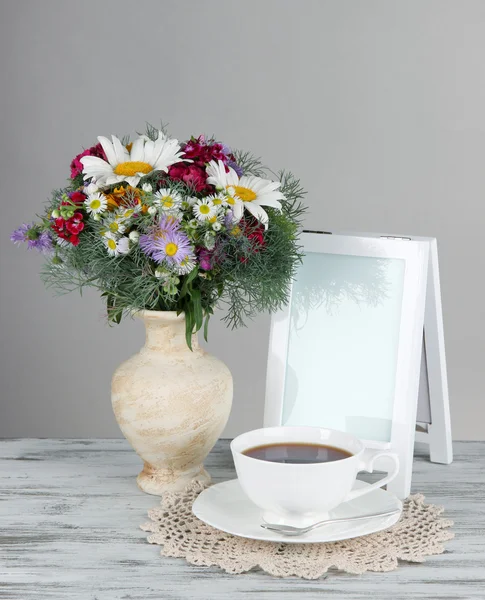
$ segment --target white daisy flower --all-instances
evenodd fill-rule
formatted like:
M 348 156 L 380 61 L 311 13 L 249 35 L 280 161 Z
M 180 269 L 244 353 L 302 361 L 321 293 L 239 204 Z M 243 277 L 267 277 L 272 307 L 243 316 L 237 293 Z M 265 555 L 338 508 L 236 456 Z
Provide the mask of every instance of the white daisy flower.
M 118 238 L 114 235 L 110 233 L 104 236 L 104 242 L 108 252 L 109 256 L 118 256 L 122 254 L 129 254 L 129 238 L 125 237 Z
M 187 204 L 190 207 L 194 205 L 198 200 L 198 198 L 193 196 L 186 196 L 184 200 Z
M 96 192 L 89 195 L 84 202 L 84 204 L 88 213 L 94 215 L 102 213 L 106 211 L 108 204 L 106 197 L 102 193 Z
M 154 196 L 154 200 L 155 204 L 159 205 L 164 211 L 170 211 L 178 209 L 181 205 L 182 201 L 182 197 L 180 193 L 171 190 L 167 188 L 159 190 Z
M 197 200 L 192 209 L 195 216 L 198 220 L 203 221 L 208 220 L 217 215 L 217 210 L 210 199 L 205 198 L 201 200 Z
M 229 205 L 226 194 L 215 194 L 207 196 L 207 199 L 211 200 L 214 206 L 219 207 L 224 207 Z
M 103 234 L 107 237 L 111 234 L 118 235 L 122 234 L 126 231 L 126 227 L 123 222 L 119 217 L 115 217 L 105 223 L 106 228 Z
M 212 225 L 213 224 L 217 222 L 218 222 L 222 223 L 224 219 L 225 216 L 223 211 L 217 207 L 215 207 L 216 211 L 214 215 L 208 219 L 207 220 L 208 223 Z
M 125 221 L 129 219 L 135 214 L 135 209 L 133 208 L 122 209 L 117 213 L 117 220 L 121 221 Z
M 188 255 L 183 259 L 182 260 L 178 266 L 177 264 L 176 270 L 179 275 L 185 275 L 189 273 L 195 268 L 196 264 L 192 257 L 193 256 Z
M 227 195 L 226 201 L 230 206 L 237 221 L 242 217 L 245 209 L 250 213 L 267 228 L 268 224 L 268 215 L 262 206 L 269 206 L 281 211 L 281 204 L 279 200 L 286 199 L 279 189 L 281 183 L 254 176 L 245 176 L 239 177 L 231 167 L 227 173 L 223 161 L 211 161 L 206 169 L 209 176 L 206 182 L 215 186 L 219 190 L 225 190 Z
M 105 137 L 99 135 L 98 139 L 107 157 L 107 161 L 95 156 L 85 156 L 80 159 L 83 166 L 84 179 L 93 179 L 98 187 L 108 186 L 125 181 L 134 188 L 142 177 L 154 171 L 167 171 L 168 167 L 183 160 L 181 157 L 182 153 L 178 140 L 166 138 L 160 130 L 156 141 L 147 140 L 145 136 L 141 136 L 134 141 L 130 151 L 126 148 L 116 136 L 112 136 L 112 141 Z

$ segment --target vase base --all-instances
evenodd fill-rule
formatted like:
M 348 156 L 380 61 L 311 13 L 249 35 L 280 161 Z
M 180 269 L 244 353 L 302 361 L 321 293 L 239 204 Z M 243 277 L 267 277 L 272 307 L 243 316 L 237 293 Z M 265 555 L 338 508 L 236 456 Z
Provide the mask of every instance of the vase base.
M 209 474 L 202 465 L 198 467 L 185 471 L 179 471 L 171 469 L 156 469 L 145 463 L 144 468 L 137 477 L 137 483 L 139 488 L 144 492 L 153 495 L 161 496 L 166 492 L 177 492 L 182 491 L 192 482 L 196 481 L 205 484 L 210 483 L 211 479 Z

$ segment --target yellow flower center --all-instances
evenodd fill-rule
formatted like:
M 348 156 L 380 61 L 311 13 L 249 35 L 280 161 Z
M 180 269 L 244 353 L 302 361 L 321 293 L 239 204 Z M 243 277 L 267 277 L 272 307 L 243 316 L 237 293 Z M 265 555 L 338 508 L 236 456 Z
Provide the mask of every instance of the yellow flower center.
M 178 249 L 178 245 L 172 242 L 171 242 L 166 245 L 165 250 L 167 256 L 173 256 L 177 253 Z
M 216 222 L 217 221 L 217 217 L 216 215 L 212 217 L 208 220 L 209 224 L 210 222 L 211 224 Z
M 165 196 L 161 198 L 162 206 L 164 208 L 172 208 L 174 204 L 173 198 L 170 196 Z
M 128 162 L 119 163 L 113 170 L 116 175 L 125 176 L 134 176 L 139 173 L 147 174 L 151 172 L 153 169 L 151 165 L 145 162 L 137 161 L 126 161 Z
M 234 198 L 230 197 L 228 197 L 227 196 L 226 201 L 229 205 L 234 205 L 235 203 L 235 202 Z
M 257 196 L 255 192 L 248 188 L 240 186 L 234 186 L 235 194 L 244 202 L 251 202 L 256 199 Z
M 109 229 L 113 232 L 117 232 L 119 228 L 119 226 L 117 222 L 113 222 L 109 224 Z
M 222 200 L 218 198 L 216 198 L 212 200 L 213 204 L 216 205 L 220 205 L 222 204 Z
M 115 240 L 109 238 L 107 244 L 109 249 L 114 250 L 116 250 L 116 244 Z
M 124 217 L 127 218 L 131 217 L 134 213 L 134 210 L 130 209 L 124 212 Z
M 200 213 L 205 215 L 210 213 L 210 207 L 206 204 L 201 204 L 199 207 L 199 209 Z
M 101 203 L 99 199 L 95 199 L 91 201 L 90 206 L 91 209 L 96 210 L 101 206 Z
M 240 227 L 236 225 L 231 231 L 231 234 L 235 236 L 240 234 L 241 232 L 241 231 Z

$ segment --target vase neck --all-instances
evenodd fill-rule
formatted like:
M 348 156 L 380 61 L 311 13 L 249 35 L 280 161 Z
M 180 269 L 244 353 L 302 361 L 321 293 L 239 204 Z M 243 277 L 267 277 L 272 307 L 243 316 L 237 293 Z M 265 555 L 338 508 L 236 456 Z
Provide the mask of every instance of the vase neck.
M 182 352 L 185 351 L 191 352 L 186 343 L 185 330 L 185 319 L 181 317 L 176 318 L 172 312 L 165 316 L 161 313 L 157 315 L 148 315 L 143 315 L 146 332 L 145 348 L 164 353 Z M 199 349 L 197 335 L 192 335 L 192 348 L 194 351 Z

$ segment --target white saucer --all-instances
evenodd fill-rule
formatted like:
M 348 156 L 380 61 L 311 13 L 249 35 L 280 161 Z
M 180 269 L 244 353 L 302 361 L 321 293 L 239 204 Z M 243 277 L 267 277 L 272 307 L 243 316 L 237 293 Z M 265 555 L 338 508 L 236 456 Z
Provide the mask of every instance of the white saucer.
M 370 534 L 391 527 L 399 520 L 400 514 L 384 517 L 376 517 L 356 522 L 344 522 L 325 525 L 298 537 L 289 537 L 261 528 L 262 518 L 260 509 L 250 501 L 244 493 L 237 479 L 214 485 L 203 491 L 193 504 L 192 511 L 200 520 L 222 531 L 241 537 L 266 541 L 290 543 L 318 543 L 342 540 Z M 392 493 L 379 489 L 354 500 L 340 505 L 329 513 L 329 518 L 345 518 L 395 510 L 402 511 L 402 503 Z M 370 484 L 356 480 L 355 488 L 365 487 Z

